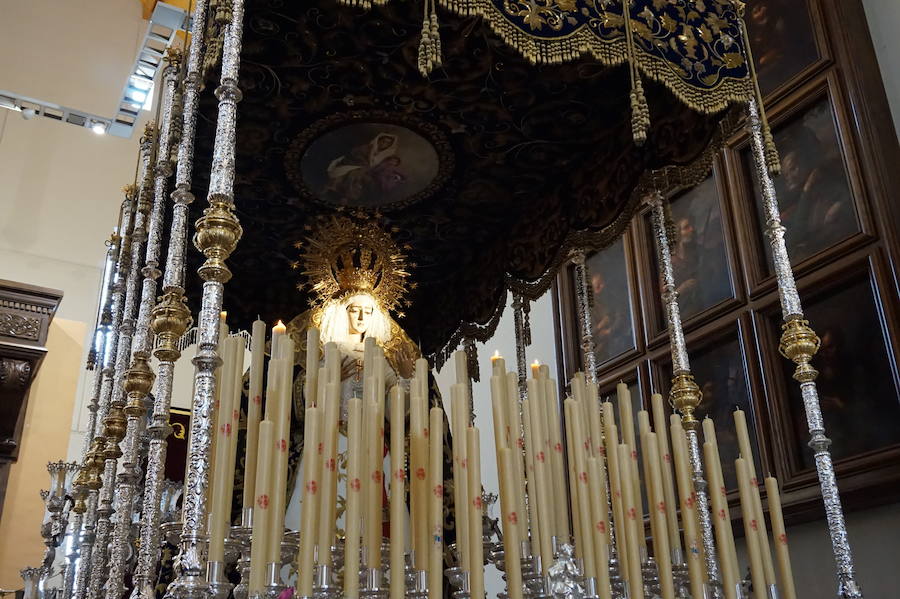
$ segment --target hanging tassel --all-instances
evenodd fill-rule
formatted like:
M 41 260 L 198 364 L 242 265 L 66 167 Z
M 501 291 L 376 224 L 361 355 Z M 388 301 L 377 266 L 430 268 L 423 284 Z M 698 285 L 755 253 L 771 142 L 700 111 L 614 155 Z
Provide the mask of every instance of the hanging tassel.
M 439 26 L 434 0 L 432 0 L 432 5 L 433 9 L 430 16 L 431 33 L 431 37 L 434 48 L 434 54 L 433 58 L 435 67 L 440 67 L 442 64 L 442 48 L 439 30 Z
M 477 351 L 474 340 L 467 337 L 464 341 L 464 350 L 466 354 L 468 372 L 471 380 L 475 382 L 480 382 L 480 375 Z
M 646 141 L 649 129 L 650 121 L 649 110 L 643 88 L 634 52 L 634 42 L 631 24 L 630 7 L 630 0 L 623 0 L 623 19 L 626 41 L 626 58 L 628 63 L 631 82 L 630 98 L 632 117 L 632 132 L 635 143 L 640 147 Z
M 418 50 L 418 68 L 423 77 L 427 77 L 432 72 L 435 67 L 441 66 L 442 62 L 441 55 L 441 46 L 438 21 L 436 11 L 435 0 L 424 0 L 424 12 L 422 29 L 420 42 Z
M 218 0 L 218 1 L 215 7 L 214 20 L 218 25 L 223 26 L 230 24 L 233 18 L 232 9 L 232 0 Z
M 744 18 L 744 3 L 736 3 L 736 9 L 738 14 L 745 50 L 745 57 L 752 82 L 754 98 L 758 107 L 764 143 L 764 155 L 767 168 L 771 176 L 777 176 L 781 171 L 780 159 L 774 141 L 765 110 L 762 96 L 757 77 L 752 51 L 750 47 L 749 37 Z

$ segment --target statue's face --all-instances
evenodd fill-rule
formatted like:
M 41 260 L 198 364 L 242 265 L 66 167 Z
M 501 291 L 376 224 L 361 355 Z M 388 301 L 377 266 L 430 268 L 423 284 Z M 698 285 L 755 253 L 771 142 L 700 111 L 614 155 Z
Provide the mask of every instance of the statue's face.
M 364 335 L 368 329 L 375 309 L 375 305 L 374 298 L 368 295 L 360 294 L 350 298 L 347 305 L 348 323 L 348 328 L 350 333 L 356 335 Z

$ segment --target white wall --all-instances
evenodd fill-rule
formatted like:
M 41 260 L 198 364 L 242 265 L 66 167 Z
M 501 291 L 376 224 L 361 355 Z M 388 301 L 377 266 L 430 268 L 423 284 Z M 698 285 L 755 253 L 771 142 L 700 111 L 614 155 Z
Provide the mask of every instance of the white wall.
M 892 504 L 874 509 L 851 513 L 846 516 L 849 541 L 854 554 L 856 578 L 866 599 L 896 599 L 900 594 L 900 570 L 897 566 L 900 534 L 900 504 Z M 787 528 L 793 570 L 798 599 L 823 599 L 837 596 L 836 571 L 827 526 L 824 520 L 820 520 Z M 746 572 L 747 560 L 743 541 L 738 541 L 738 557 Z
M 900 25 L 900 0 L 862 0 L 872 40 L 881 72 L 885 89 L 893 118 L 895 130 L 900 137 L 900 38 L 897 34 L 897 29 Z
M 60 289 L 64 294 L 57 316 L 85 324 L 83 364 L 97 307 L 99 285 L 105 253 L 104 243 L 114 227 L 122 197 L 121 187 L 133 180 L 140 128 L 131 140 L 97 135 L 86 129 L 40 117 L 27 121 L 18 113 L 0 109 L 0 278 Z M 113 115 L 145 28 L 139 1 L 102 0 L 5 2 L 0 3 L 0 89 L 106 116 Z M 68 457 L 74 457 L 81 445 L 76 433 L 86 426 L 85 391 L 90 389 L 82 376 L 72 418 L 73 437 Z

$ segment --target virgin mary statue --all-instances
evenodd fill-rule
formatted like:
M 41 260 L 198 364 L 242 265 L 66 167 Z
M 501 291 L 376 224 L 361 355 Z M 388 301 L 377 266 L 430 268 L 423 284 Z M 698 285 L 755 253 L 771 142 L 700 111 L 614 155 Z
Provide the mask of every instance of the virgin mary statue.
M 362 370 L 365 339 L 373 338 L 384 351 L 389 367 L 385 388 L 389 389 L 395 384 L 407 385 L 421 352 L 393 317 L 405 303 L 405 295 L 412 284 L 407 283 L 406 258 L 389 234 L 374 222 L 333 216 L 315 228 L 310 236 L 295 245 L 302 251 L 295 268 L 302 268 L 303 282 L 298 286 L 309 291 L 312 298 L 311 307 L 292 319 L 287 326 L 296 348 L 291 437 L 289 452 L 288 511 L 286 523 L 299 521 L 298 502 L 291 499 L 302 476 L 304 398 L 303 393 L 307 364 L 323 364 L 323 343 L 334 342 L 340 350 L 342 387 L 339 429 L 338 490 L 338 509 L 339 525 L 342 520 L 346 465 L 346 407 L 349 399 L 362 396 Z M 453 492 L 451 439 L 446 421 L 444 427 L 444 525 L 445 547 L 455 542 L 455 520 L 451 517 Z M 233 523 L 239 522 L 245 457 L 241 448 L 235 473 Z M 173 545 L 164 549 L 157 595 L 161 597 L 172 578 Z M 433 378 L 429 372 L 429 407 L 441 407 L 441 399 Z M 307 347 L 307 331 L 311 326 L 320 329 L 320 341 L 317 347 Z M 245 376 L 242 411 L 248 407 L 248 377 Z M 384 511 L 382 520 L 385 536 L 389 531 L 388 512 Z M 402 416 L 409 431 L 408 410 Z M 307 352 L 314 352 L 313 360 L 307 361 Z M 238 447 L 244 448 L 244 440 L 239 438 Z M 386 419 L 397 417 L 387 412 Z M 239 435 L 246 434 L 242 426 Z
M 420 350 L 393 317 L 405 303 L 405 295 L 410 287 L 405 256 L 389 234 L 371 220 L 361 221 L 344 217 L 334 217 L 318 226 L 308 238 L 296 244 L 302 255 L 295 266 L 302 271 L 304 282 L 297 286 L 309 291 L 313 298 L 312 307 L 292 319 L 286 327 L 295 344 L 294 421 L 292 425 L 292 456 L 301 456 L 304 406 L 303 392 L 308 364 L 323 365 L 323 344 L 333 341 L 340 350 L 342 387 L 339 432 L 339 457 L 338 518 L 343 512 L 343 478 L 345 474 L 346 409 L 349 399 L 363 395 L 362 371 L 365 340 L 372 337 L 382 349 L 390 368 L 386 378 L 386 390 L 398 383 L 404 385 L 413 376 L 415 362 L 421 355 Z M 444 488 L 452 489 L 452 472 L 449 427 L 445 426 Z M 453 521 L 445 516 L 452 513 L 452 493 L 444 493 L 445 530 L 450 544 L 453 537 Z M 429 407 L 441 406 L 441 400 L 433 379 L 429 373 Z M 307 331 L 311 326 L 320 330 L 320 344 L 316 347 L 307 347 Z M 288 489 L 294 489 L 302 466 L 295 458 Z M 389 530 L 387 511 L 382 517 L 385 533 Z M 308 352 L 315 352 L 314 359 L 308 360 Z M 397 416 L 387 413 L 386 418 L 391 419 Z M 406 421 L 408 412 L 401 415 Z

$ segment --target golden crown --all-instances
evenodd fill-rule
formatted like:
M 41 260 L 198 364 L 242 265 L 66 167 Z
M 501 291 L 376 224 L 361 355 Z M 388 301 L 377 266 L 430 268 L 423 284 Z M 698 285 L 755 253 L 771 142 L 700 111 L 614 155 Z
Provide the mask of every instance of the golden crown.
M 407 292 L 415 284 L 409 284 L 406 257 L 391 235 L 372 220 L 360 220 L 339 216 L 333 216 L 320 222 L 306 239 L 295 243 L 295 247 L 301 250 L 301 260 L 293 264 L 295 268 L 301 268 L 307 282 L 298 284 L 298 288 L 311 290 L 315 303 L 321 304 L 359 293 L 370 293 L 384 310 L 394 311 L 403 304 L 408 305 L 404 298 Z

